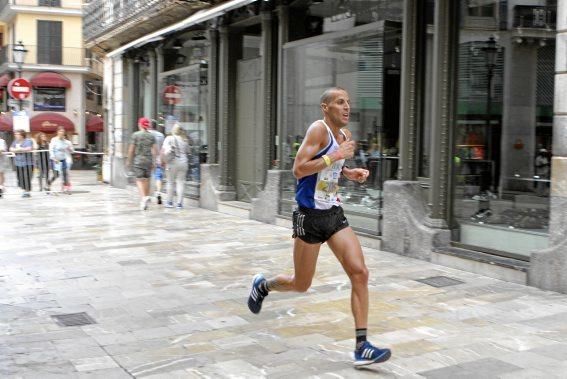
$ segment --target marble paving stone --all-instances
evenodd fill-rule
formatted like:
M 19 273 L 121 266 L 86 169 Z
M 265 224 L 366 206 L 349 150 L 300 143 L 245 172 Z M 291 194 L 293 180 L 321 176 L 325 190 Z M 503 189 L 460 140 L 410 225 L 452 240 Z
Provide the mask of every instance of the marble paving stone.
M 98 356 L 100 357 L 95 357 L 75 359 L 70 360 L 74 366 L 75 366 L 76 370 L 80 372 L 106 369 L 118 367 L 117 363 L 109 356 Z
M 348 278 L 326 244 L 322 246 L 312 287 L 307 293 L 270 293 L 259 316 L 249 313 L 246 304 L 251 278 L 258 271 L 270 276 L 279 273 L 293 273 L 292 241 L 289 229 L 189 206 L 182 212 L 171 212 L 153 204 L 148 212 L 139 212 L 134 187 L 124 190 L 98 184 L 89 171 L 72 171 L 74 180 L 84 192 L 66 196 L 21 198 L 13 195 L 14 177 L 9 172 L 7 196 L 0 201 L 0 230 L 6 231 L 0 251 L 0 378 L 112 378 L 135 377 L 168 378 L 242 377 L 259 378 L 393 378 L 400 379 L 490 377 L 515 378 L 553 378 L 557 372 L 567 372 L 567 296 L 510 283 L 367 248 L 363 248 L 369 271 L 369 340 L 393 350 L 392 360 L 367 370 L 354 370 L 351 363 L 354 337 Z M 62 328 L 50 319 L 52 314 L 86 312 L 97 321 L 96 325 Z M 447 276 L 463 282 L 456 287 L 431 288 L 415 280 L 435 276 Z M 36 239 L 20 239 L 21 231 Z

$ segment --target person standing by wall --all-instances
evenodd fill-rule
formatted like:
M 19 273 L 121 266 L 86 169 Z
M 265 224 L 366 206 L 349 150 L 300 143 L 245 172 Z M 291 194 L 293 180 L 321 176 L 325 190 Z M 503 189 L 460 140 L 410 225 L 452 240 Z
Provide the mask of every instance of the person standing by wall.
M 69 193 L 71 184 L 70 185 L 69 171 L 72 164 L 72 154 L 74 151 L 72 143 L 66 138 L 66 132 L 63 126 L 59 126 L 57 129 L 57 135 L 51 139 L 49 146 L 49 154 L 50 158 L 54 163 L 54 177 L 51 182 L 48 183 L 50 187 L 50 184 L 61 175 L 62 180 L 62 192 Z
M 26 132 L 20 129 L 14 132 L 14 139 L 9 150 L 15 154 L 14 160 L 17 174 L 18 186 L 23 190 L 22 197 L 30 197 L 32 186 L 31 182 L 33 170 L 33 155 L 32 151 L 34 146 L 33 142 L 30 138 L 26 138 Z
M 185 183 L 188 167 L 188 157 L 190 150 L 188 139 L 185 131 L 179 124 L 175 124 L 172 129 L 172 134 L 164 140 L 162 152 L 163 157 L 162 161 L 166 164 L 167 186 L 167 196 L 166 207 L 173 208 L 174 188 L 175 183 L 176 201 L 176 209 L 183 209 L 183 198 Z
M 41 132 L 36 135 L 37 143 L 36 163 L 36 167 L 38 170 L 38 179 L 40 191 L 43 191 L 44 187 L 49 193 L 50 189 L 50 179 L 49 174 L 51 166 L 51 161 L 49 155 L 49 142 L 45 133 Z
M 154 167 L 157 154 L 157 150 L 156 139 L 152 133 L 148 130 L 150 126 L 150 119 L 143 117 L 138 120 L 138 131 L 132 134 L 128 151 L 128 155 L 126 164 L 129 168 L 131 166 L 136 178 L 136 183 L 139 191 L 140 199 L 140 210 L 147 210 L 149 206 L 151 199 L 149 195 L 150 189 L 150 179 L 152 170 Z

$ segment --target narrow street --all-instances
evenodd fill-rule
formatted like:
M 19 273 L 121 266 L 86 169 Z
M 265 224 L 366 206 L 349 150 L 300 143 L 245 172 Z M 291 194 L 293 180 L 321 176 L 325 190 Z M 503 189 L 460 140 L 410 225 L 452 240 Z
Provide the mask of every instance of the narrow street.
M 125 190 L 97 183 L 93 171 L 73 171 L 73 195 L 47 195 L 35 191 L 29 199 L 10 192 L 0 202 L 0 377 L 5 378 L 305 378 L 567 378 L 567 297 L 368 248 L 364 249 L 370 272 L 370 301 L 369 340 L 394 350 L 391 361 L 362 371 L 353 369 L 350 356 L 354 345 L 354 329 L 350 308 L 350 287 L 347 277 L 326 245 L 322 247 L 317 273 L 311 289 L 306 294 L 269 294 L 260 315 L 252 315 L 245 304 L 253 274 L 263 271 L 267 276 L 292 270 L 291 237 L 290 229 L 188 206 L 182 211 L 152 205 L 148 212 L 140 212 L 133 187 Z M 441 276 L 457 280 L 446 287 L 433 287 L 417 280 Z

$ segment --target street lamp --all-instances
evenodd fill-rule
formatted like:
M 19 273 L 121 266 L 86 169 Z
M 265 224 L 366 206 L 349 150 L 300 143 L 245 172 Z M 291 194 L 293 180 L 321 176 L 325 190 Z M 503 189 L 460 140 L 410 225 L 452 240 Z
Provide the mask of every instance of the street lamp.
M 21 77 L 22 69 L 26 54 L 28 52 L 22 42 L 23 41 L 19 41 L 13 48 L 13 55 L 14 63 L 17 65 L 18 77 Z
M 496 46 L 495 38 L 492 36 L 486 41 L 486 45 L 481 49 L 485 52 L 487 75 L 487 87 L 486 110 L 486 139 L 487 143 L 486 152 L 487 159 L 491 160 L 493 155 L 492 152 L 493 148 L 492 143 L 493 143 L 491 123 L 492 103 L 492 82 L 498 49 Z M 495 171 L 493 167 L 491 170 L 491 185 L 494 184 L 494 179 Z
M 28 52 L 22 42 L 23 41 L 19 41 L 13 48 L 13 58 L 14 62 L 17 66 L 18 78 L 22 78 L 22 69 L 26 54 Z M 21 111 L 23 110 L 22 99 L 19 99 L 19 110 Z

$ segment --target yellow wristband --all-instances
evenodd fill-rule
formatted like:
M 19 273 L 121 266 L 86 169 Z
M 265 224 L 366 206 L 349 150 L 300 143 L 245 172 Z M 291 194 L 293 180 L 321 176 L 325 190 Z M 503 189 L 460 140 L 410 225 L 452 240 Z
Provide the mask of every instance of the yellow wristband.
M 327 167 L 331 165 L 332 163 L 330 157 L 327 155 L 323 155 L 322 158 L 324 161 Z

